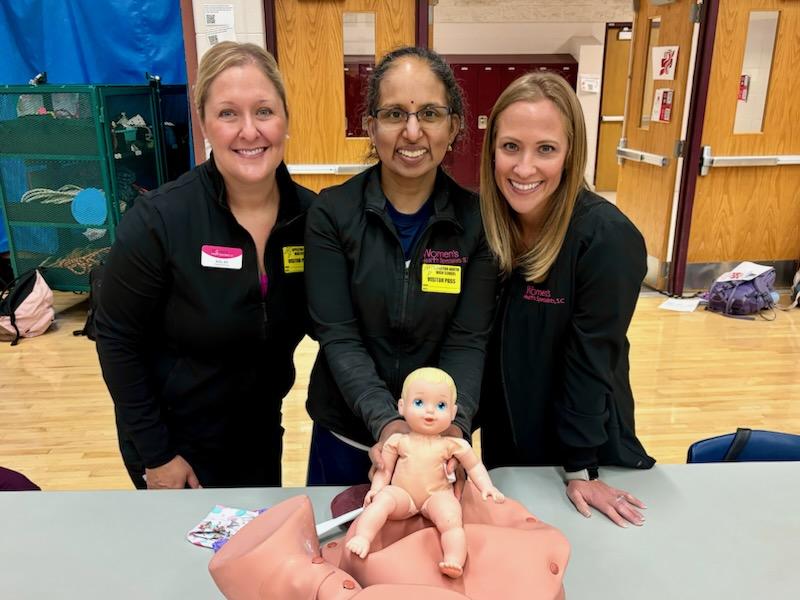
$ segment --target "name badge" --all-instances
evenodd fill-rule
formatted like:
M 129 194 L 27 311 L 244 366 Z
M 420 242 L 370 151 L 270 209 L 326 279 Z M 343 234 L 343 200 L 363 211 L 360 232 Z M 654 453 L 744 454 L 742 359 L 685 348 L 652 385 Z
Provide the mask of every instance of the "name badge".
M 422 291 L 425 292 L 459 294 L 461 289 L 461 271 L 462 267 L 458 266 L 434 264 L 422 264 Z
M 242 268 L 243 252 L 242 248 L 236 248 L 208 245 L 201 246 L 201 265 L 205 267 L 215 268 L 240 270 Z
M 304 272 L 304 246 L 287 246 L 283 248 L 283 264 L 285 273 L 299 273 Z

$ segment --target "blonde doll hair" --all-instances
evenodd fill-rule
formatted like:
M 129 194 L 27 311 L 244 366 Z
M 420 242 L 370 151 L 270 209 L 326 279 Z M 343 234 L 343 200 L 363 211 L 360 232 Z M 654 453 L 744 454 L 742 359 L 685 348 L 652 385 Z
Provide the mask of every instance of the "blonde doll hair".
M 407 389 L 414 381 L 423 381 L 429 383 L 439 384 L 442 383 L 447 384 L 451 392 L 451 403 L 455 404 L 457 396 L 457 391 L 455 383 L 451 376 L 443 370 L 432 367 L 423 367 L 412 371 L 406 378 L 403 384 L 402 392 L 402 396 L 405 400 L 407 393 Z

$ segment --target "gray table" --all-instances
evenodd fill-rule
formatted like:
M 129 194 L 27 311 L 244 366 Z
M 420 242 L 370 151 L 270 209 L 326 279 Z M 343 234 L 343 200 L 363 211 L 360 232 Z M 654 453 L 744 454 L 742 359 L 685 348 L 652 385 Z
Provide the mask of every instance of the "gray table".
M 665 465 L 643 472 L 603 469 L 604 480 L 640 496 L 648 505 L 646 526 L 621 530 L 599 514 L 588 520 L 577 513 L 566 498 L 559 475 L 553 468 L 495 469 L 492 474 L 495 483 L 504 493 L 523 502 L 537 517 L 560 528 L 571 542 L 573 552 L 564 578 L 568 599 L 657 600 L 767 598 L 800 598 L 800 463 L 744 463 L 719 465 Z M 4 599 L 147 599 L 220 598 L 206 568 L 212 552 L 189 544 L 184 535 L 217 504 L 249 508 L 269 506 L 298 493 L 309 493 L 319 520 L 329 518 L 329 501 L 341 488 L 280 489 L 279 488 L 140 492 L 60 492 L 0 494 L 2 544 L 0 548 L 0 596 Z

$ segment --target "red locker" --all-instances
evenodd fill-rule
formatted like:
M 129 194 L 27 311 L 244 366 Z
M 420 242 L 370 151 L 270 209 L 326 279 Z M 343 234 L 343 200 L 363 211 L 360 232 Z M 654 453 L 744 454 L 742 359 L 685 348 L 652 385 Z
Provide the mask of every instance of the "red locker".
M 470 123 L 474 118 L 474 109 L 468 105 L 464 107 L 466 112 L 462 125 L 462 129 L 453 150 L 447 153 L 442 164 L 455 180 L 461 182 L 473 181 L 478 168 L 478 156 L 474 154 L 472 139 L 474 135 L 470 127 Z M 464 92 L 465 99 L 476 96 L 478 87 L 478 69 L 473 65 L 463 65 L 453 64 L 451 67 L 459 84 Z
M 444 162 L 445 167 L 461 185 L 477 191 L 479 184 L 479 174 L 480 154 L 487 120 L 497 98 L 510 83 L 523 74 L 532 71 L 548 71 L 561 74 L 575 90 L 577 83 L 577 63 L 571 55 L 565 54 L 549 55 L 451 55 L 445 57 L 451 66 L 464 92 L 466 107 L 465 125 L 461 140 L 453 152 L 449 153 Z
M 370 56 L 345 56 L 344 69 L 345 128 L 345 137 L 367 137 L 367 132 L 363 126 L 364 108 L 364 95 L 367 89 L 367 80 L 374 66 L 374 58 Z

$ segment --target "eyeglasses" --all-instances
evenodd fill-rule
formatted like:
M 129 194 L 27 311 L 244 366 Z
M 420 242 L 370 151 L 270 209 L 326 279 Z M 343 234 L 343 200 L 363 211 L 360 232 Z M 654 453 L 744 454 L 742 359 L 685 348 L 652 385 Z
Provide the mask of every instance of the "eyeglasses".
M 390 108 L 379 108 L 374 111 L 374 116 L 381 125 L 392 127 L 401 127 L 405 125 L 411 115 L 415 116 L 418 122 L 421 127 L 435 127 L 444 123 L 452 112 L 450 108 L 443 106 L 428 106 L 414 112 L 409 112 L 399 108 L 394 107 Z

